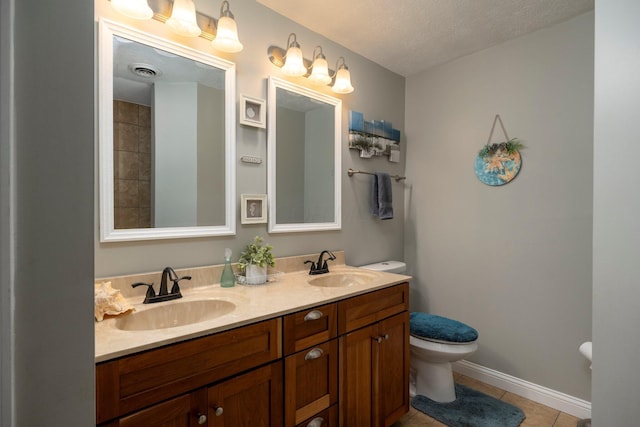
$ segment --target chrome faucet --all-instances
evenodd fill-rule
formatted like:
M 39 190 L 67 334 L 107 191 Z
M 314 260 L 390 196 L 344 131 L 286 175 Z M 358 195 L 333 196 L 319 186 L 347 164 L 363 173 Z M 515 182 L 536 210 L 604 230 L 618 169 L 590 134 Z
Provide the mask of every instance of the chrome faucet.
M 324 274 L 329 272 L 327 261 L 331 260 L 331 261 L 336 259 L 335 255 L 331 252 L 327 250 L 323 250 L 320 254 L 317 263 L 310 260 L 305 261 L 305 264 L 310 263 L 311 265 L 309 273 L 311 275 Z M 323 261 L 324 254 L 328 254 L 329 258 Z
M 151 284 L 140 282 L 130 285 L 134 288 L 143 285 L 148 287 L 143 303 L 146 304 L 167 301 L 182 298 L 181 292 L 179 286 L 179 281 L 184 280 L 191 280 L 191 276 L 184 276 L 179 278 L 173 268 L 167 266 L 162 273 L 160 287 L 158 294 L 156 294 L 153 288 L 154 283 L 149 283 Z M 167 280 L 171 280 L 173 284 L 170 292 L 168 291 Z

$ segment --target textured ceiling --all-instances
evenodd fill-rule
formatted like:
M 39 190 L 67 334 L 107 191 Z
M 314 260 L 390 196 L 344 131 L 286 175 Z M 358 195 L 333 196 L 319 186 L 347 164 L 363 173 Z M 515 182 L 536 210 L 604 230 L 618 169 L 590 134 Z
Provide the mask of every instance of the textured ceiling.
M 403 76 L 409 76 L 434 66 L 486 48 L 516 37 L 563 21 L 593 9 L 595 0 L 303 0 L 256 0 L 260 3 L 296 22 L 361 55 Z

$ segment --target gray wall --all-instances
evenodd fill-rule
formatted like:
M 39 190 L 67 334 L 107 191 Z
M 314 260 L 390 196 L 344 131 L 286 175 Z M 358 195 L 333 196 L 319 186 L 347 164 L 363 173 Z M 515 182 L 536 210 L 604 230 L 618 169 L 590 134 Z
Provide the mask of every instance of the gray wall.
M 638 284 L 640 272 L 638 257 L 640 250 L 640 205 L 636 187 L 640 180 L 640 171 L 636 164 L 640 150 L 638 142 L 640 101 L 640 78 L 638 74 L 640 45 L 640 4 L 635 0 L 606 1 L 598 0 L 596 4 L 595 32 L 596 38 L 595 51 L 594 202 L 593 325 L 593 425 L 597 427 L 638 425 L 638 402 L 640 378 L 637 367 L 640 336 L 637 329 L 640 324 L 640 288 Z
M 12 122 L 13 112 L 12 48 L 13 38 L 13 0 L 0 0 L 0 426 L 11 426 L 13 414 L 13 307 L 12 295 L 13 283 L 13 255 L 14 241 L 12 237 L 12 205 L 11 201 L 12 193 L 11 187 L 14 180 L 12 166 L 14 162 L 12 156 L 15 141 L 12 136 L 13 132 Z
M 368 119 L 384 119 L 392 122 L 396 128 L 403 130 L 404 116 L 404 78 L 391 72 L 300 26 L 251 0 L 237 0 L 232 2 L 231 9 L 235 16 L 244 50 L 237 54 L 220 54 L 237 64 L 237 93 L 267 99 L 267 75 L 284 76 L 268 60 L 267 49 L 271 44 L 283 47 L 290 32 L 295 32 L 306 56 L 310 57 L 314 46 L 321 44 L 329 61 L 334 63 L 339 56 L 344 56 L 351 72 L 355 93 L 337 96 L 343 100 L 342 182 L 342 231 L 279 234 L 267 235 L 266 224 L 241 225 L 239 219 L 239 200 L 242 193 L 258 194 L 266 192 L 266 130 L 237 125 L 237 159 L 244 155 L 260 156 L 264 159 L 261 166 L 237 162 L 237 183 L 238 223 L 236 236 L 226 237 L 100 244 L 98 235 L 96 214 L 95 252 L 96 277 L 137 272 L 160 270 L 165 266 L 184 267 L 222 263 L 224 247 L 232 247 L 235 259 L 244 246 L 256 235 L 263 235 L 274 248 L 275 256 L 282 256 L 318 252 L 324 249 L 344 249 L 348 263 L 356 265 L 387 259 L 403 259 L 403 229 L 404 205 L 402 184 L 394 184 L 394 199 L 395 219 L 387 221 L 379 221 L 369 216 L 367 198 L 369 186 L 369 176 L 359 175 L 349 178 L 345 172 L 349 168 L 403 174 L 404 163 L 390 163 L 384 158 L 361 160 L 356 152 L 347 148 L 348 113 L 350 109 L 361 111 Z M 122 17 L 112 12 L 108 0 L 96 0 L 97 14 L 151 31 L 159 25 L 154 22 L 141 24 Z M 199 0 L 195 2 L 200 11 L 214 17 L 219 16 L 219 3 Z M 293 83 L 309 85 L 304 78 L 292 78 Z M 169 31 L 163 28 L 164 37 L 173 37 Z M 327 87 L 321 91 L 336 96 Z M 96 213 L 98 207 L 96 190 Z
M 587 361 L 578 354 L 578 345 L 591 339 L 592 134 L 593 82 L 593 12 L 508 42 L 408 78 L 406 92 L 407 173 L 409 188 L 406 198 L 405 255 L 415 279 L 412 283 L 412 307 L 461 320 L 480 330 L 479 349 L 470 361 L 580 398 L 590 399 L 590 373 Z M 483 185 L 475 176 L 473 165 L 478 152 L 487 141 L 495 114 L 501 115 L 510 138 L 519 137 L 525 144 L 521 174 L 502 188 Z M 497 126 L 493 142 L 505 140 Z
M 94 89 L 93 56 L 94 50 L 93 3 L 82 0 L 63 0 L 52 2 L 21 0 L 15 2 L 13 62 L 4 46 L 2 52 L 2 83 L 3 126 L 9 125 L 9 135 L 2 133 L 2 155 L 12 150 L 11 194 L 6 192 L 7 162 L 2 161 L 2 275 L 3 357 L 9 352 L 14 357 L 13 378 L 8 378 L 4 365 L 2 378 L 3 400 L 2 426 L 88 426 L 94 422 L 93 286 L 93 146 L 94 134 L 93 121 Z M 5 316 L 13 305 L 13 329 L 5 330 Z M 15 102 L 5 98 L 7 77 L 15 93 Z M 7 34 L 4 29 L 6 8 L 12 1 L 2 0 L 3 39 Z M 13 253 L 6 254 L 6 241 L 11 241 Z M 7 105 L 14 116 L 5 122 Z M 15 216 L 6 222 L 9 205 Z M 14 75 L 7 75 L 12 63 Z

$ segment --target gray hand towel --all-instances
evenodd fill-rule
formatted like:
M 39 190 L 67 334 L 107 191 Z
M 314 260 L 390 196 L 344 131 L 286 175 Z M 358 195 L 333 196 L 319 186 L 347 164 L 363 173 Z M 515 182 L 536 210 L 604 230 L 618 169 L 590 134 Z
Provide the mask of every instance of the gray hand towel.
M 370 197 L 370 210 L 371 214 L 384 220 L 393 218 L 392 192 L 391 179 L 388 173 L 375 173 L 372 178 L 371 192 Z

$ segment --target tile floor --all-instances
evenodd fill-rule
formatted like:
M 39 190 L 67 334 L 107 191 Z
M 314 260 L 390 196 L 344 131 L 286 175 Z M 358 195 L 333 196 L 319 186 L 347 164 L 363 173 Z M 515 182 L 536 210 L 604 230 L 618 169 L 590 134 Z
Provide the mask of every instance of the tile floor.
M 526 417 L 520 426 L 525 427 L 577 427 L 578 418 L 524 398 L 519 396 L 460 374 L 455 373 L 454 376 L 456 382 L 474 389 L 519 407 L 525 413 Z M 415 427 L 419 426 L 440 427 L 446 427 L 446 425 L 438 421 L 411 407 L 410 411 L 402 418 L 398 422 L 394 423 L 392 427 Z

